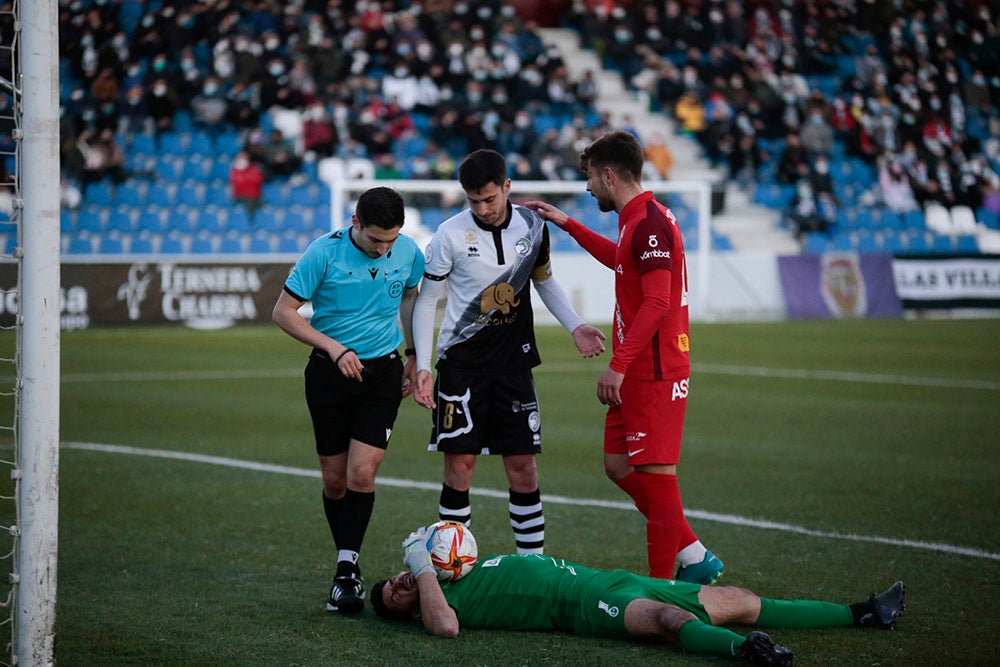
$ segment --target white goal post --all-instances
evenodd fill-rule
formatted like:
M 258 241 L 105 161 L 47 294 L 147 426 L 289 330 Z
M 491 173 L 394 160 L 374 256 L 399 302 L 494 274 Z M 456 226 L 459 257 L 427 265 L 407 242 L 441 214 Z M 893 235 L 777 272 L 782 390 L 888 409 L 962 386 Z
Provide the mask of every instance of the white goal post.
M 707 316 L 709 299 L 709 272 L 712 237 L 711 231 L 712 215 L 711 207 L 712 185 L 710 181 L 690 181 L 668 180 L 643 182 L 644 188 L 660 195 L 672 195 L 680 197 L 697 212 L 696 246 L 686 254 L 696 256 L 690 305 L 692 319 L 703 319 Z M 321 167 L 320 174 L 331 189 L 331 229 L 338 229 L 348 225 L 352 195 L 376 186 L 391 187 L 404 195 L 415 193 L 433 193 L 464 203 L 464 193 L 458 181 L 351 178 L 341 170 Z M 513 180 L 510 197 L 514 200 L 537 197 L 541 195 L 578 195 L 586 192 L 586 181 L 525 181 Z M 556 250 L 552 259 L 561 284 L 566 287 L 559 269 L 560 253 Z M 609 305 L 601 309 L 602 317 L 609 318 L 612 311 Z M 413 236 L 414 227 L 407 227 L 404 232 Z M 685 237 L 685 244 L 690 246 L 693 239 Z M 581 312 L 586 320 L 596 319 Z M 596 212 L 596 200 L 589 203 Z M 609 286 L 614 282 L 607 280 Z

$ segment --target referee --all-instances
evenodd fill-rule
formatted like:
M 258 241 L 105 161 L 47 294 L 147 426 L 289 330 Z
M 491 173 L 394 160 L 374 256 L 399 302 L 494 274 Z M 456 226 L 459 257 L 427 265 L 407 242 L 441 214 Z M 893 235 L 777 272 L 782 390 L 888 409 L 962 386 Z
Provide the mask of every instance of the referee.
M 424 267 L 424 258 L 414 240 L 399 233 L 404 223 L 404 202 L 396 190 L 377 186 L 360 195 L 350 227 L 325 235 L 311 243 L 291 272 L 274 307 L 271 319 L 287 334 L 312 348 L 305 372 L 305 395 L 312 421 L 323 482 L 323 506 L 337 552 L 337 568 L 327 603 L 328 612 L 355 613 L 362 611 L 365 596 L 364 585 L 357 559 L 373 511 L 375 474 L 384 456 L 400 403 L 413 389 L 416 369 L 411 324 L 413 309 Z M 314 314 L 309 322 L 300 314 L 299 307 L 311 300 Z M 397 349 L 405 341 L 405 364 Z

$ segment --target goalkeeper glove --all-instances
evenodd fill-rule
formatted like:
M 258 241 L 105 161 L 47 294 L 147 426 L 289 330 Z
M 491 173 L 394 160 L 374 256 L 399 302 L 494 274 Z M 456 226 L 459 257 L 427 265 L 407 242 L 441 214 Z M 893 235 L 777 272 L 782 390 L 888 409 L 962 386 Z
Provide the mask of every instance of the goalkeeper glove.
M 435 529 L 431 527 L 421 527 L 409 535 L 402 543 L 404 554 L 403 560 L 415 578 L 425 572 L 433 572 L 434 568 L 427 546 L 427 541 Z

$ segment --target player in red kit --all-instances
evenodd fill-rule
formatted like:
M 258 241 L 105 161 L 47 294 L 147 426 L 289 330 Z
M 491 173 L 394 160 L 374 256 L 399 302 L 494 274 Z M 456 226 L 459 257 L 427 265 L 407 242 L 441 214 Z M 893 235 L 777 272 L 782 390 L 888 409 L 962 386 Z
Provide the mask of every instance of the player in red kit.
M 598 400 L 608 407 L 605 424 L 604 457 L 606 474 L 631 497 L 647 520 L 647 542 L 650 576 L 707 584 L 715 582 L 723 571 L 723 563 L 702 545 L 685 519 L 677 478 L 677 472 L 690 376 L 687 272 L 682 237 L 674 215 L 641 186 L 644 152 L 638 140 L 630 133 L 614 130 L 597 139 L 580 153 L 581 169 L 587 173 L 587 188 L 604 212 L 615 210 L 619 216 L 619 234 L 617 243 L 587 228 L 552 205 L 537 201 L 524 204 L 566 231 L 597 260 L 615 272 L 615 305 L 612 359 L 597 385 Z M 674 575 L 675 560 L 680 564 Z

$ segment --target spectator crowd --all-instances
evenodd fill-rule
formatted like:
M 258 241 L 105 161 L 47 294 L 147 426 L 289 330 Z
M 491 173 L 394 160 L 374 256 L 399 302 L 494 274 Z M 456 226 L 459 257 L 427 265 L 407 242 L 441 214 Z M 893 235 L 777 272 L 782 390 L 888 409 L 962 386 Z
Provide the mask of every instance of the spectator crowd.
M 612 126 L 612 119 L 594 108 L 599 91 L 592 71 L 574 79 L 557 49 L 542 42 L 538 26 L 501 0 L 291 0 L 287 2 L 76 0 L 59 4 L 62 81 L 62 156 L 65 179 L 81 187 L 100 179 L 120 182 L 129 177 L 126 158 L 132 136 L 171 133 L 183 113 L 198 130 L 239 132 L 241 146 L 233 168 L 234 195 L 251 206 L 264 181 L 294 177 L 308 164 L 329 156 L 370 159 L 381 177 L 453 179 L 455 162 L 472 149 L 488 147 L 502 151 L 518 179 L 578 179 L 577 151 Z M 763 180 L 796 186 L 797 206 L 827 220 L 845 197 L 835 186 L 842 164 L 857 161 L 871 168 L 867 185 L 848 192 L 850 198 L 902 212 L 934 202 L 1000 211 L 1000 72 L 1000 24 L 989 1 L 736 0 L 571 0 L 562 19 L 656 109 L 673 116 L 679 131 L 696 139 L 710 161 L 748 188 Z M 663 178 L 672 175 L 668 136 L 639 137 L 649 148 L 649 176 Z M 555 126 L 539 123 L 541 117 L 559 118 Z

